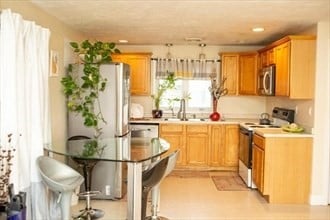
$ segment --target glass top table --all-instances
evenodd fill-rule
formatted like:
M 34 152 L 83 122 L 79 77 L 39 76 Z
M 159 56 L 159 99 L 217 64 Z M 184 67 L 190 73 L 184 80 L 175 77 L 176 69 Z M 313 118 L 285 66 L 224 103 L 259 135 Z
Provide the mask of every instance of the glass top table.
M 169 143 L 163 139 L 159 138 L 140 138 L 127 136 L 127 137 L 96 139 L 73 140 L 67 141 L 66 146 L 62 146 L 59 144 L 54 143 L 45 145 L 44 148 L 46 151 L 69 157 L 73 157 L 81 159 L 92 160 L 109 161 L 121 163 L 126 161 L 128 170 L 127 175 L 127 218 L 130 220 L 141 219 L 142 168 L 142 164 L 146 161 L 155 159 L 167 152 L 170 148 Z

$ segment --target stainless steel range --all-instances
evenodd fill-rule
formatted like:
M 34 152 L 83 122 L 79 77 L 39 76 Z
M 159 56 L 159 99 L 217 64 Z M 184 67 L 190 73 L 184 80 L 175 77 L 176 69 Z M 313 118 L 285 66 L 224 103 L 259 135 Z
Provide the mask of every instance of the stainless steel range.
M 247 186 L 252 188 L 256 188 L 252 180 L 252 153 L 253 137 L 254 129 L 271 128 L 269 127 L 275 128 L 279 128 L 283 125 L 288 124 L 294 122 L 294 114 L 295 114 L 294 110 L 287 109 L 275 107 L 272 112 L 272 116 L 273 120 L 271 124 L 266 125 L 257 123 L 240 123 L 239 148 L 239 174 L 244 181 L 247 185 Z

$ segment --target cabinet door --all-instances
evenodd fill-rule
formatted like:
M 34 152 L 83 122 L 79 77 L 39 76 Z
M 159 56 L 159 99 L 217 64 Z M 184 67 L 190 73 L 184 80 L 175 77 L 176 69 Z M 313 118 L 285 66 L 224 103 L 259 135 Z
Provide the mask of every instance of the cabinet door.
M 208 130 L 208 126 L 206 125 L 187 125 L 186 143 L 187 153 L 186 157 L 187 161 L 187 165 L 200 166 L 206 167 L 208 163 L 208 153 L 209 145 Z
M 225 126 L 223 125 L 212 125 L 211 128 L 211 135 L 209 155 L 209 166 L 217 167 L 218 166 L 223 166 L 224 162 L 224 150 L 225 138 Z
M 258 62 L 257 58 L 258 58 L 256 51 L 252 53 L 240 53 L 239 60 L 239 94 L 248 95 L 256 95 L 257 93 L 257 74 Z
M 130 80 L 131 78 L 131 94 L 134 95 L 150 95 L 150 60 L 151 54 L 149 53 L 145 53 L 128 54 L 122 53 L 124 54 L 113 55 L 112 59 L 116 62 L 122 62 L 126 63 L 130 65 L 131 75 Z
M 238 151 L 239 145 L 239 126 L 237 125 L 225 125 L 225 144 L 224 155 L 225 153 L 224 160 L 224 165 L 227 166 L 238 166 L 238 159 L 239 149 Z
M 225 86 L 228 90 L 228 94 L 231 95 L 237 95 L 238 90 L 237 87 L 238 78 L 239 66 L 239 54 L 237 53 L 224 53 L 222 54 L 221 55 L 221 79 L 226 78 Z
M 267 57 L 267 65 L 274 64 L 274 50 L 272 49 L 270 49 L 266 51 Z
M 160 131 L 160 137 L 164 139 L 169 142 L 171 150 L 173 149 L 173 151 L 177 149 L 181 150 L 179 156 L 177 160 L 177 165 L 185 165 L 186 163 L 186 158 L 185 137 L 185 132 L 184 127 L 183 125 L 169 124 L 161 124 L 159 129 Z
M 252 179 L 259 191 L 262 192 L 264 191 L 264 158 L 265 158 L 264 154 L 264 150 L 260 148 L 256 145 L 254 143 L 253 147 L 252 156 Z
M 290 88 L 289 66 L 290 52 L 290 42 L 286 42 L 274 48 L 274 56 L 276 67 L 276 74 L 275 95 L 278 96 L 289 96 Z
M 260 53 L 259 56 L 260 63 L 260 67 L 266 67 L 268 64 L 267 55 L 267 51 L 264 51 Z

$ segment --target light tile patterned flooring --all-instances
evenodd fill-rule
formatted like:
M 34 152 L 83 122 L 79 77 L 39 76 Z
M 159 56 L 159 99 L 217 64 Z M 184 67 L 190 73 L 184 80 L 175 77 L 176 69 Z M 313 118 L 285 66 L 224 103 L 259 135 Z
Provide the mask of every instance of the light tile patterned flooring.
M 217 191 L 212 179 L 203 177 L 199 178 L 182 178 L 174 176 L 169 176 L 161 183 L 161 195 L 160 216 L 164 216 L 172 220 L 330 220 L 330 206 L 291 205 L 268 204 L 260 195 L 256 190 L 242 191 Z M 91 206 L 105 210 L 105 215 L 103 220 L 119 220 L 126 219 L 126 201 L 115 201 L 93 200 Z M 72 207 L 72 212 L 75 213 L 84 206 L 84 201 L 79 201 L 78 205 Z

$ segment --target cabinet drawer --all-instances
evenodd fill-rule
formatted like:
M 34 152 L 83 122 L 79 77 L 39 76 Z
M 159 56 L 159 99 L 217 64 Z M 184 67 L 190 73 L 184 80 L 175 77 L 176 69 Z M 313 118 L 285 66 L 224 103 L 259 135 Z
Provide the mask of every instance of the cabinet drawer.
M 166 132 L 175 133 L 180 132 L 180 133 L 184 131 L 184 127 L 183 125 L 171 124 L 162 124 L 164 125 L 160 125 L 160 132 L 163 133 L 161 132 Z
M 187 125 L 187 133 L 208 133 L 208 126 L 206 125 Z
M 260 148 L 264 150 L 265 149 L 264 144 L 265 140 L 264 138 L 257 135 L 254 135 L 253 137 L 253 141 L 255 145 L 256 145 Z

